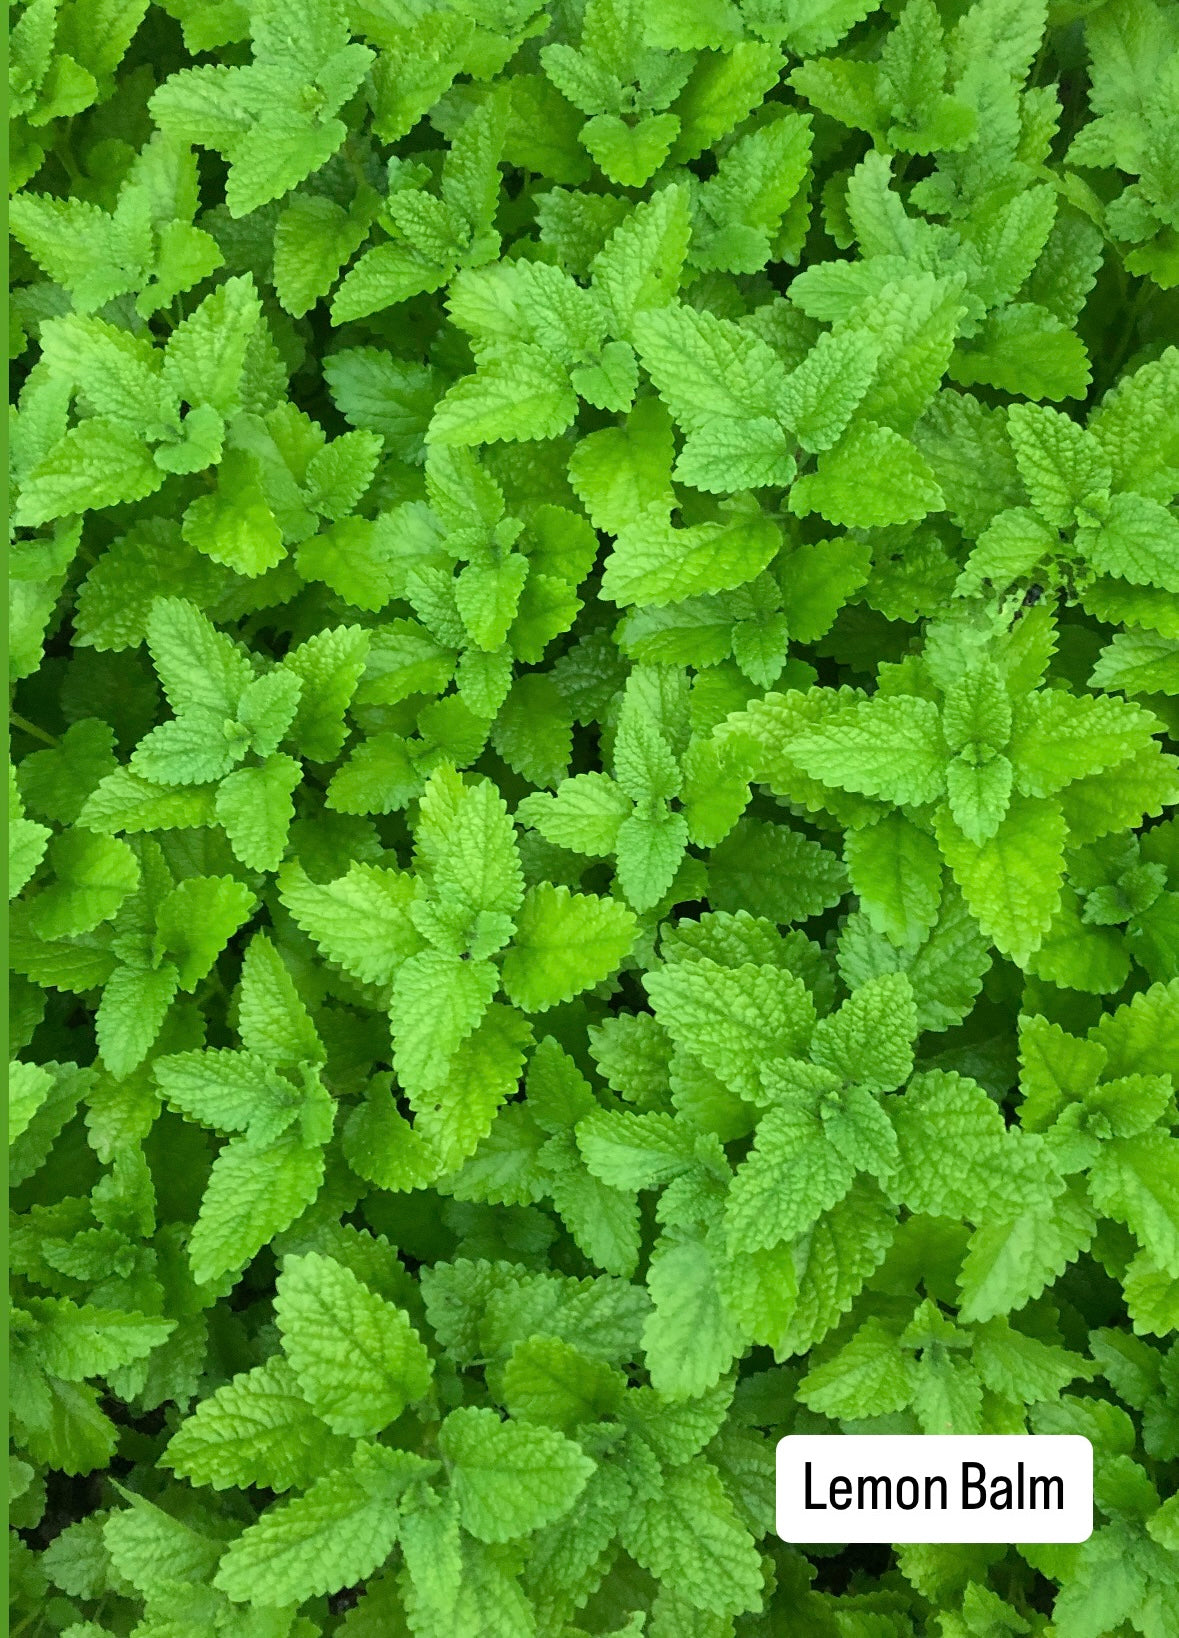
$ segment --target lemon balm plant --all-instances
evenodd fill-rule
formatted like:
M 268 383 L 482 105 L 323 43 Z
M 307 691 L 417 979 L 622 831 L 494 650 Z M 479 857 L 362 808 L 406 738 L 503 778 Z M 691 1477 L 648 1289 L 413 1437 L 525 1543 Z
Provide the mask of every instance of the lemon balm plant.
M 1172 1638 L 1179 1629 L 1179 827 L 1179 297 L 1179 8 L 1156 0 L 69 0 L 32 0 L 12 13 L 13 333 L 10 862 L 14 1632 L 75 1638 L 625 1638 Z M 1096 1448 L 1096 1532 L 1082 1545 L 799 1550 L 773 1534 L 774 1441 L 805 1432 L 1082 1432 Z

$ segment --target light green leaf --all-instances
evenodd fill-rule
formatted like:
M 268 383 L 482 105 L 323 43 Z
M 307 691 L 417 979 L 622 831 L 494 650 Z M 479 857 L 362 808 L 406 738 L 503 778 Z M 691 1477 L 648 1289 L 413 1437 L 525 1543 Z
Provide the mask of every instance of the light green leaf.
M 222 1557 L 213 1583 L 236 1602 L 270 1607 L 287 1606 L 363 1581 L 383 1563 L 396 1540 L 400 1517 L 398 1500 L 409 1483 L 431 1465 L 409 1452 L 363 1443 L 357 1446 L 351 1465 L 335 1469 L 317 1480 L 305 1494 L 269 1508 L 231 1544 Z
M 174 1433 L 162 1458 L 164 1464 L 195 1485 L 208 1485 L 216 1490 L 255 1485 L 279 1492 L 308 1485 L 323 1471 L 346 1462 L 352 1443 L 332 1433 L 312 1411 L 288 1362 L 278 1353 L 261 1366 L 238 1375 L 201 1402 Z
M 804 772 L 824 783 L 896 803 L 918 805 L 936 800 L 943 788 L 948 754 L 941 732 L 937 707 L 919 696 L 876 696 L 833 712 L 817 726 L 803 731 L 789 745 L 790 753 Z
M 574 893 L 544 882 L 527 893 L 517 919 L 517 930 L 503 967 L 503 983 L 508 998 L 526 1011 L 543 1011 L 602 981 L 618 966 L 633 944 L 637 924 L 632 914 L 615 900 Z
M 377 1433 L 428 1390 L 433 1364 L 405 1312 L 362 1285 L 353 1271 L 321 1253 L 287 1257 L 278 1278 L 275 1314 L 285 1351 L 303 1395 L 319 1417 L 336 1433 L 358 1436 Z
M 433 948 L 410 956 L 396 971 L 389 1011 L 394 1041 L 394 1061 L 400 1081 L 412 1092 L 425 1092 L 437 1086 L 446 1076 L 454 1053 L 479 1025 L 499 986 L 499 971 L 488 961 L 468 961 Z
M 451 1478 L 464 1527 L 480 1541 L 503 1542 L 528 1534 L 558 1519 L 572 1507 L 594 1470 L 594 1463 L 577 1444 L 553 1429 L 501 1420 L 494 1410 L 469 1407 L 452 1411 L 443 1423 L 438 1440 L 440 1452 L 451 1465 Z
M 1001 952 L 1025 963 L 1046 935 L 1059 904 L 1066 828 L 1057 805 L 1016 795 L 994 834 L 980 845 L 968 839 L 947 809 L 939 810 L 935 822 L 938 844 L 957 881 L 972 915 Z
M 709 1247 L 697 1236 L 667 1230 L 652 1252 L 647 1282 L 654 1306 L 643 1329 L 643 1346 L 653 1386 L 673 1399 L 699 1396 L 721 1379 L 745 1340 L 721 1290 L 721 1271 Z
M 643 980 L 658 1020 L 675 1040 L 741 1096 L 757 1101 L 765 1096 L 761 1069 L 773 1070 L 779 1060 L 797 1057 L 809 1038 L 815 1016 L 812 1000 L 802 980 L 781 968 L 747 963 L 727 970 L 708 958 L 651 971 Z
M 189 1242 L 189 1257 L 194 1280 L 202 1285 L 243 1268 L 275 1235 L 286 1229 L 315 1198 L 325 1175 L 322 1149 L 305 1145 L 298 1131 L 289 1131 L 272 1142 L 263 1145 L 243 1136 L 229 1140 L 216 1159 Z
M 578 400 L 560 365 L 540 348 L 522 341 L 508 346 L 489 347 L 481 353 L 476 374 L 461 378 L 437 403 L 427 437 L 432 444 L 465 446 L 491 442 L 555 438 L 574 422 Z
M 798 478 L 790 490 L 790 509 L 801 517 L 816 512 L 838 527 L 866 528 L 913 522 L 943 508 L 943 497 L 932 471 L 919 451 L 905 438 L 890 427 L 871 421 L 856 422 L 838 443 L 820 455 L 816 471 Z

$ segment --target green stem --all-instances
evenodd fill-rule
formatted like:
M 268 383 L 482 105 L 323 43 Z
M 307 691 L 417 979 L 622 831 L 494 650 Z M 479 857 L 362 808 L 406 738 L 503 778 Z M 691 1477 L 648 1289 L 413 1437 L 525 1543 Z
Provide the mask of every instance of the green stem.
M 15 711 L 10 711 L 10 724 L 34 738 L 55 749 L 59 747 L 60 741 L 55 737 L 31 722 Z
M 1121 336 L 1115 348 L 1112 364 L 1107 368 L 1108 385 L 1113 385 L 1119 378 L 1122 367 L 1130 353 L 1136 336 L 1138 324 L 1150 293 L 1148 286 L 1150 282 L 1144 278 L 1140 282 L 1129 305 L 1129 310 Z
M 60 133 L 54 150 L 69 178 L 71 189 L 75 189 L 82 179 L 73 155 L 72 143 L 74 119 L 71 115 L 64 123 L 64 128 Z

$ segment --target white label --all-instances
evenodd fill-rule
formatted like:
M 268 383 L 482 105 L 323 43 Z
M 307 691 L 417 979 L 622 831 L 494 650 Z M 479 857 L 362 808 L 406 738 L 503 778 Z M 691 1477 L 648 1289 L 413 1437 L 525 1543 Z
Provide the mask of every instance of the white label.
M 1074 1543 L 1086 1541 L 1093 1531 L 1093 1451 L 1088 1439 L 1079 1435 L 835 1435 L 787 1435 L 777 1445 L 776 1529 L 779 1536 L 791 1543 Z

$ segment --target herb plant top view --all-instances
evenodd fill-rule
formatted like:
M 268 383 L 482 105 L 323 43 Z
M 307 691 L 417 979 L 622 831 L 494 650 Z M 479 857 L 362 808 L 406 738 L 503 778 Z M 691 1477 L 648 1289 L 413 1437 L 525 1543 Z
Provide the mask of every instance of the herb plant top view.
M 12 12 L 13 429 L 11 903 L 14 1628 L 25 1638 L 1177 1638 L 1179 1626 L 1179 514 L 1179 4 L 1152 0 L 29 0 Z M 1095 1532 L 1081 1545 L 794 1546 L 774 1533 L 774 1448 L 784 1434 L 1082 1433 L 1096 1451 Z

